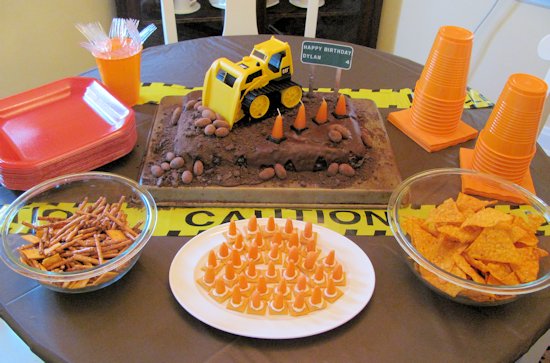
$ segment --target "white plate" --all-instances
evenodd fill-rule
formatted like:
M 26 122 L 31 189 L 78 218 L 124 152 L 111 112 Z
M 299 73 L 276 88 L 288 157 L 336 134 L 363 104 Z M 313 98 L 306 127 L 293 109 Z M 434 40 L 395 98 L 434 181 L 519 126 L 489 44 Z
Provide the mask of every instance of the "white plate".
M 209 2 L 211 6 L 212 6 L 219 9 L 225 9 L 226 0 L 210 0 Z M 266 7 L 268 8 L 276 5 L 279 4 L 279 0 L 267 0 L 266 3 Z
M 307 8 L 308 3 L 307 0 L 289 0 L 290 4 L 291 4 L 297 7 L 303 8 Z M 320 7 L 324 6 L 325 2 L 324 0 L 320 0 L 318 6 Z
M 198 11 L 201 7 L 200 3 L 197 2 L 199 1 L 196 1 L 187 8 L 185 6 L 179 7 L 177 3 L 174 4 L 175 8 L 174 10 L 175 14 L 181 15 L 190 14 Z
M 225 224 L 210 229 L 194 237 L 181 248 L 173 259 L 169 273 L 169 282 L 172 292 L 179 303 L 192 315 L 203 322 L 218 329 L 241 336 L 269 339 L 287 339 L 305 337 L 329 331 L 345 323 L 357 315 L 367 304 L 371 298 L 375 287 L 375 273 L 371 262 L 365 253 L 351 240 L 329 229 L 314 224 L 313 228 L 318 234 L 318 245 L 326 253 L 331 249 L 335 250 L 337 259 L 341 262 L 346 273 L 347 283 L 343 296 L 325 309 L 301 317 L 283 316 L 254 316 L 232 311 L 213 301 L 195 281 L 197 263 L 205 260 L 209 251 L 224 241 L 223 233 L 229 226 Z M 296 228 L 303 229 L 305 222 L 293 221 Z M 276 219 L 277 224 L 283 228 L 285 219 Z M 246 220 L 237 221 L 237 227 L 245 226 Z M 265 225 L 268 219 L 258 219 L 259 225 Z

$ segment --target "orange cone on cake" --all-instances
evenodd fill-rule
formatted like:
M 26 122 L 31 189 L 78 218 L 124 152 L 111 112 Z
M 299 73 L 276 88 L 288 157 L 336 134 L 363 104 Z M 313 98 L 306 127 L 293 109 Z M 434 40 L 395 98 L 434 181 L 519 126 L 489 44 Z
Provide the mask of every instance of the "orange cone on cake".
M 438 151 L 477 137 L 477 131 L 460 120 L 466 96 L 467 80 L 473 40 L 473 33 L 466 29 L 453 26 L 445 26 L 440 28 L 420 77 L 416 84 L 413 102 L 411 108 L 406 110 L 390 113 L 387 119 L 428 152 Z
M 297 115 L 293 124 L 291 127 L 292 131 L 293 130 L 298 134 L 300 134 L 307 129 L 306 122 L 306 112 L 304 104 L 300 101 L 300 106 L 298 110 Z
M 491 114 L 479 136 L 474 149 L 460 149 L 460 165 L 464 168 L 474 169 L 482 172 L 495 175 L 520 185 L 534 193 L 534 188 L 529 169 L 530 163 L 536 152 L 536 140 L 548 87 L 544 81 L 534 76 L 526 74 L 513 74 L 508 79 Z M 507 198 L 505 191 L 496 191 L 492 188 L 482 186 L 472 182 L 468 183 L 464 182 L 465 187 L 468 191 L 487 196 Z
M 274 123 L 271 134 L 268 138 L 268 140 L 278 144 L 285 140 L 283 128 L 283 121 L 282 116 L 278 108 L 277 110 L 278 114 Z
M 333 114 L 336 118 L 344 118 L 348 117 L 347 113 L 346 100 L 344 95 L 340 94 L 337 100 L 337 101 Z

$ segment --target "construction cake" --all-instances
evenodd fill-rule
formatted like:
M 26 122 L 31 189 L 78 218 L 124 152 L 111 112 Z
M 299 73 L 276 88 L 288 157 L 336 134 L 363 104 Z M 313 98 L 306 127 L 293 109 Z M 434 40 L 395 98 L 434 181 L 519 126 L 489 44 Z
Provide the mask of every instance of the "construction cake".
M 255 46 L 251 54 L 236 64 L 224 58 L 216 60 L 206 74 L 202 92 L 192 92 L 184 97 L 170 97 L 163 99 L 156 116 L 141 174 L 141 183 L 147 186 L 159 202 L 228 202 L 294 204 L 329 204 L 384 203 L 400 180 L 384 125 L 374 103 L 369 100 L 354 100 L 341 94 L 313 92 L 302 93 L 302 88 L 291 80 L 292 60 L 290 49 L 287 43 L 272 38 Z

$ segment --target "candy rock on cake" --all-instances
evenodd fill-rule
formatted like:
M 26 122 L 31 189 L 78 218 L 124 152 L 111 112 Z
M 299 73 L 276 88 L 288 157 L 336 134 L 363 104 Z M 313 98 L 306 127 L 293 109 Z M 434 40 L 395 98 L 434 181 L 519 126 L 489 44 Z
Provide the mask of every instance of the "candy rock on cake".
M 292 81 L 293 67 L 291 50 L 288 44 L 273 37 L 255 46 L 250 55 L 235 63 L 223 58 L 217 59 L 206 73 L 202 92 L 190 92 L 179 104 L 164 108 L 153 129 L 148 153 L 143 169 L 141 181 L 146 185 L 175 188 L 220 186 L 227 187 L 264 185 L 271 187 L 314 187 L 333 189 L 354 187 L 360 190 L 371 190 L 393 189 L 400 181 L 387 135 L 376 106 L 369 100 L 354 100 L 341 94 L 309 92 L 304 95 L 300 86 Z

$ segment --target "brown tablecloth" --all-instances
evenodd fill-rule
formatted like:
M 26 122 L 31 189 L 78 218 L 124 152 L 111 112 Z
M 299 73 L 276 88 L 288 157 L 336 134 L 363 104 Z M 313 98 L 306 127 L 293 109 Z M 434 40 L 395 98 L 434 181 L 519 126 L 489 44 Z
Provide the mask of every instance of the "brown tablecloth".
M 371 237 L 349 237 L 369 255 L 376 272 L 376 288 L 371 301 L 357 317 L 340 327 L 318 336 L 291 340 L 264 340 L 239 337 L 210 327 L 191 316 L 175 301 L 168 283 L 168 271 L 174 255 L 188 239 L 180 237 L 153 237 L 138 262 L 122 280 L 102 290 L 80 295 L 61 294 L 48 290 L 0 265 L 0 315 L 23 339 L 35 353 L 47 361 L 98 362 L 104 361 L 159 362 L 182 361 L 299 361 L 303 362 L 334 361 L 431 361 L 460 362 L 464 361 L 507 362 L 519 358 L 550 326 L 550 288 L 501 307 L 479 308 L 456 304 L 431 292 L 409 270 L 400 254 L 399 247 L 392 237 L 375 236 Z M 146 49 L 143 54 L 142 81 L 172 83 L 188 86 L 201 86 L 205 70 L 214 59 L 223 56 L 235 61 L 251 51 L 252 46 L 269 36 L 206 38 Z M 422 68 L 416 63 L 368 48 L 355 46 L 352 70 L 343 72 L 341 86 L 349 88 L 412 88 Z M 387 129 L 401 174 L 404 178 L 428 168 L 458 166 L 458 145 L 430 155 L 387 122 Z M 139 135 L 138 146 L 128 155 L 100 169 L 137 178 L 155 105 L 136 106 Z M 550 160 L 539 147 L 531 167 L 538 196 L 550 201 L 550 188 L 547 183 L 550 172 Z M 310 68 L 298 60 L 303 38 L 280 36 L 292 45 L 297 81 L 307 87 Z M 480 130 L 491 110 L 466 110 L 462 119 Z M 335 70 L 316 68 L 314 87 L 333 87 Z M 19 194 L 0 187 L 0 204 L 8 203 Z M 384 118 L 392 110 L 380 109 Z M 98 77 L 94 69 L 85 75 Z M 460 146 L 474 147 L 473 141 Z

